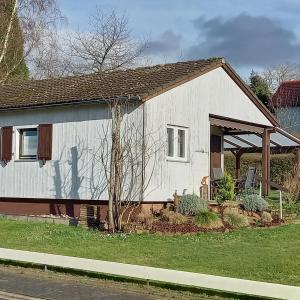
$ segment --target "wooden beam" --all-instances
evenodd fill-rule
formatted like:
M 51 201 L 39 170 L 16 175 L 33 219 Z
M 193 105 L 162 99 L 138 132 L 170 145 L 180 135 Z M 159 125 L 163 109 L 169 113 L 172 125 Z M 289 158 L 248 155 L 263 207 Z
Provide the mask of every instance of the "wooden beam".
M 268 183 L 270 186 L 278 190 L 285 192 L 289 192 L 289 190 L 283 186 L 278 184 L 278 183 L 270 181 L 267 181 L 263 180 L 263 178 L 259 176 L 257 176 L 256 179 L 261 182 L 263 183 L 264 182 Z
M 263 180 L 262 185 L 262 190 L 263 196 L 265 196 L 269 195 L 269 188 L 270 186 L 268 182 L 270 181 L 270 132 L 266 129 L 265 128 L 262 137 L 262 176 Z
M 240 179 L 241 161 L 241 156 L 242 156 L 244 152 L 242 151 L 238 151 L 235 156 L 236 170 L 236 179 Z

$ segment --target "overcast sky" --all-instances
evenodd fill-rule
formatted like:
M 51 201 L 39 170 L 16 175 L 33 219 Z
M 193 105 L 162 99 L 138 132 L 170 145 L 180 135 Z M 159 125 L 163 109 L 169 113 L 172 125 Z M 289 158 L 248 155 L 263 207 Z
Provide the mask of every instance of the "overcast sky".
M 300 63 L 300 0 L 181 0 L 88 0 L 84 1 L 64 0 L 58 0 L 62 12 L 68 19 L 67 30 L 85 29 L 89 18 L 97 5 L 106 9 L 115 9 L 128 16 L 130 28 L 134 37 L 138 39 L 146 38 L 151 41 L 146 53 L 152 57 L 154 62 L 160 62 L 206 58 L 218 56 L 225 57 L 244 78 L 248 75 L 251 69 L 259 70 L 267 66 L 284 62 Z

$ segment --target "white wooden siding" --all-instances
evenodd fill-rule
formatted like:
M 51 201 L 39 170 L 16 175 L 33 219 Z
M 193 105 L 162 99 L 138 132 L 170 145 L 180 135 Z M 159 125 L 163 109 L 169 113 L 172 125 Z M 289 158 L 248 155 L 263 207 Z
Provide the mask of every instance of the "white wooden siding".
M 153 170 L 147 170 L 146 174 L 146 178 L 151 178 L 148 190 L 145 194 L 145 200 L 149 201 L 164 200 L 171 199 L 176 189 L 180 195 L 186 189 L 188 193 L 195 193 L 199 194 L 200 183 L 202 178 L 209 175 L 210 131 L 209 114 L 213 114 L 259 124 L 271 126 L 269 121 L 238 86 L 221 67 L 162 94 L 146 102 L 145 107 L 146 136 L 152 135 L 154 140 L 159 140 L 166 143 L 166 126 L 169 124 L 188 127 L 190 136 L 189 143 L 189 162 L 183 162 L 167 161 L 165 148 L 162 148 L 158 156 L 152 177 L 148 174 Z
M 0 166 L 0 197 L 48 198 L 79 199 L 92 199 L 107 200 L 108 196 L 105 187 L 104 170 L 99 158 L 99 147 L 103 131 L 109 126 L 110 114 L 106 106 L 100 105 L 82 105 L 80 106 L 75 106 L 30 110 L 3 112 L 0 113 L 0 126 L 21 126 L 36 125 L 42 123 L 53 123 L 53 143 L 52 160 L 47 162 L 44 166 L 38 161 L 18 161 L 14 154 L 12 160 L 6 165 Z M 141 124 L 141 108 L 137 108 L 131 114 L 134 120 L 138 120 Z M 13 140 L 13 153 L 16 149 L 16 142 L 14 133 Z

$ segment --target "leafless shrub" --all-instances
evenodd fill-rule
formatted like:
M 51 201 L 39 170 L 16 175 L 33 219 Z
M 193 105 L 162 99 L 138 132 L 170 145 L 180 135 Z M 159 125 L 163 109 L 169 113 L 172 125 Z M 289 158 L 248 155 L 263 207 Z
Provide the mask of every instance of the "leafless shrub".
M 279 64 L 271 66 L 265 69 L 262 74 L 263 77 L 266 81 L 272 92 L 274 93 L 283 81 L 300 79 L 300 69 L 299 65 L 290 63 L 282 63 L 284 64 Z
M 300 178 L 300 164 L 296 164 L 298 165 L 295 165 L 292 171 L 287 177 L 284 183 L 284 185 L 288 190 L 290 192 L 285 193 L 285 197 L 289 203 L 294 203 L 300 199 L 300 184 L 299 186 Z

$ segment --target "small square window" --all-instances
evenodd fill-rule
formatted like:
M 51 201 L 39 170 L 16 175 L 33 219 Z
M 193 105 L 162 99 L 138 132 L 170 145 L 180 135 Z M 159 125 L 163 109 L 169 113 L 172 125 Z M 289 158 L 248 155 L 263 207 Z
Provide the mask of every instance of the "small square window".
M 168 125 L 167 130 L 167 157 L 172 160 L 177 160 L 186 161 L 187 159 L 187 152 L 188 146 L 187 142 L 188 134 L 188 128 Z
M 37 154 L 38 140 L 37 128 L 29 128 L 27 129 L 19 129 L 19 158 L 22 159 L 35 159 L 37 158 Z

